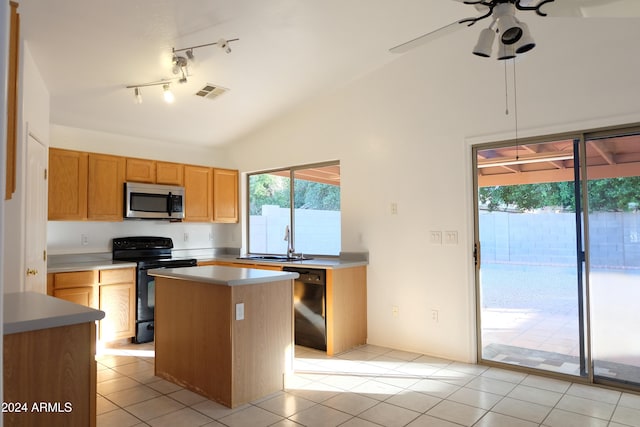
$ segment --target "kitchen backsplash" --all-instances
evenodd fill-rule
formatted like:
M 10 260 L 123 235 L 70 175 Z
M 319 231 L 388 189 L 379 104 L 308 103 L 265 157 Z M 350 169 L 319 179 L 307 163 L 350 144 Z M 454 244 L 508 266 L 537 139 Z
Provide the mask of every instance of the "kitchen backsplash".
M 175 249 L 191 249 L 224 247 L 239 248 L 241 244 L 241 230 L 239 224 L 173 223 L 166 221 L 150 221 L 128 220 L 121 222 L 97 222 L 49 221 L 47 229 L 47 250 L 50 255 L 61 254 L 111 252 L 111 242 L 114 237 L 141 236 L 151 236 L 172 237 Z

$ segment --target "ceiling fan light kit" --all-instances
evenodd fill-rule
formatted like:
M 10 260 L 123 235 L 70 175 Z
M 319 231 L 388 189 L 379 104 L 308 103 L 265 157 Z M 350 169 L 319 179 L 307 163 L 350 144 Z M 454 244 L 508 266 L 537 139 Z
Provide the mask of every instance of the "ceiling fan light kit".
M 492 21 L 489 27 L 481 31 L 478 41 L 473 50 L 474 55 L 485 57 L 490 57 L 494 38 L 489 36 L 489 31 L 498 34 L 498 60 L 512 59 L 518 54 L 528 52 L 536 46 L 527 24 L 517 19 L 515 15 L 517 10 L 534 11 L 541 16 L 547 15 L 539 10 L 541 6 L 555 0 L 543 0 L 535 6 L 523 6 L 520 0 L 486 0 L 484 1 L 464 1 L 465 4 L 472 4 L 488 8 L 488 12 L 479 17 L 463 19 L 458 23 L 468 23 L 468 27 L 482 19 L 492 16 Z
M 170 89 L 170 85 L 174 80 L 182 84 L 187 83 L 189 75 L 189 64 L 195 61 L 194 49 L 216 45 L 227 54 L 231 53 L 230 43 L 240 40 L 239 38 L 229 39 L 220 38 L 218 41 L 210 43 L 194 46 L 178 49 L 172 48 L 172 70 L 173 74 L 179 76 L 174 79 L 164 79 L 159 81 L 130 85 L 125 86 L 128 89 L 134 89 L 134 101 L 137 105 L 142 103 L 142 97 L 140 88 L 154 86 L 162 86 L 163 90 L 163 99 L 168 103 L 174 102 L 175 98 L 173 93 Z M 183 57 L 180 52 L 185 52 Z

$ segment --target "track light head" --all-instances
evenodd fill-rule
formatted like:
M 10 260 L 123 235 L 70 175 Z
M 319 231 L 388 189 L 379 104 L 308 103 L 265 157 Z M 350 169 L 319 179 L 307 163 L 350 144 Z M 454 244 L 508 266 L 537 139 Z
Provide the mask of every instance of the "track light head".
M 163 95 L 165 102 L 169 103 L 173 103 L 175 99 L 174 94 L 171 92 L 169 84 L 163 84 Z
M 134 103 L 136 104 L 140 104 L 142 103 L 142 99 L 141 90 L 139 87 L 135 87 L 134 90 Z
M 191 48 L 185 51 L 186 56 L 189 61 L 194 61 L 195 59 L 193 52 L 193 48 Z
M 232 51 L 227 40 L 223 38 L 222 38 L 218 40 L 216 44 L 224 51 L 228 54 Z

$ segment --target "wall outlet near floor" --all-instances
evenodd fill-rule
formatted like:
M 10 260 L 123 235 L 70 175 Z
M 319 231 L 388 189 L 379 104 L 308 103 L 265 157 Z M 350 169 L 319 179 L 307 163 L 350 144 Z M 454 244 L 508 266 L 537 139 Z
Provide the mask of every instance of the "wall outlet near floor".
M 439 321 L 439 311 L 434 309 L 432 309 L 431 312 L 431 317 L 432 321 L 437 322 Z

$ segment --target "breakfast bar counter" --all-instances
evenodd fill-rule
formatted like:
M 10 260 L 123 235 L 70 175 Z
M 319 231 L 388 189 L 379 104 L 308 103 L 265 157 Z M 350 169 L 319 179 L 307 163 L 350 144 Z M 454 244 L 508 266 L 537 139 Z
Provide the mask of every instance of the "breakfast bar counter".
M 295 273 L 215 266 L 149 270 L 149 274 L 155 277 L 155 371 L 156 375 L 232 408 L 284 389 L 284 375 L 292 370 L 293 359 L 293 280 L 299 276 Z

